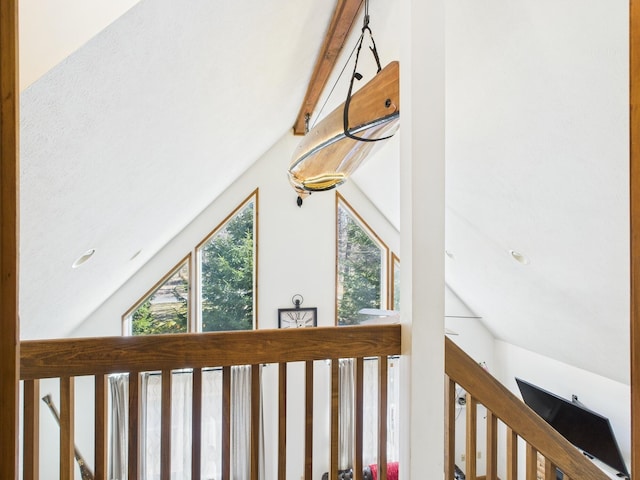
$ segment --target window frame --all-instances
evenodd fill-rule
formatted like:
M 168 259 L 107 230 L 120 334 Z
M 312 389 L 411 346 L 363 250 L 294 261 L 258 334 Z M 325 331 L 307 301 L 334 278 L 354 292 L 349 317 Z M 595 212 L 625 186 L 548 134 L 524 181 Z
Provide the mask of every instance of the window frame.
M 384 309 L 388 308 L 389 294 L 389 271 L 390 249 L 377 233 L 345 198 L 340 192 L 336 191 L 335 210 L 335 274 L 334 278 L 335 286 L 334 325 L 339 326 L 339 301 L 338 297 L 340 268 L 339 270 L 339 224 L 338 220 L 339 216 L 339 209 L 344 208 L 351 217 L 379 247 L 381 250 L 381 257 L 380 264 L 381 268 L 380 291 L 380 308 Z
M 390 257 L 389 274 L 389 278 L 388 293 L 389 291 L 388 307 L 393 310 L 396 310 L 395 305 L 396 280 L 400 280 L 396 276 L 396 267 L 399 272 L 400 268 L 400 258 L 396 253 L 392 251 Z M 397 311 L 399 311 L 398 307 Z
M 258 267 L 259 213 L 259 189 L 257 188 L 241 202 L 212 230 L 194 247 L 193 251 L 195 260 L 194 277 L 195 294 L 194 309 L 194 332 L 203 332 L 202 327 L 202 284 L 201 251 L 205 244 L 211 240 L 237 214 L 253 201 L 254 205 L 253 222 L 253 286 L 252 311 L 253 315 L 252 326 L 252 330 L 258 329 L 258 313 L 257 309 L 258 301 Z
M 122 336 L 133 336 L 133 326 L 132 317 L 135 311 L 154 294 L 177 272 L 186 264 L 188 269 L 188 275 L 189 281 L 187 299 L 187 333 L 191 331 L 192 325 L 192 314 L 193 295 L 191 285 L 193 274 L 192 254 L 190 252 L 175 265 L 158 281 L 130 308 L 122 315 Z
M 225 218 L 191 249 L 189 253 L 184 257 L 158 281 L 121 316 L 123 336 L 132 336 L 133 327 L 131 318 L 134 312 L 187 262 L 189 274 L 187 317 L 187 333 L 202 333 L 201 296 L 201 272 L 199 252 L 203 246 L 223 228 L 233 217 L 250 203 L 254 203 L 253 216 L 253 288 L 252 309 L 253 315 L 252 330 L 258 329 L 258 275 L 259 215 L 259 188 L 256 188 L 235 207 Z

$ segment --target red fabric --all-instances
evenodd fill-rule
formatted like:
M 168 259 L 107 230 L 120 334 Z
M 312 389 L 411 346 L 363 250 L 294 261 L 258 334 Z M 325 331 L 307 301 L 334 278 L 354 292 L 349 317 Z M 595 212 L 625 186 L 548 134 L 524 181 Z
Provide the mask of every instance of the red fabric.
M 399 476 L 399 466 L 398 462 L 389 462 L 387 465 L 387 480 L 398 480 Z M 372 474 L 373 480 L 377 480 L 378 476 L 378 465 L 376 464 L 369 465 Z

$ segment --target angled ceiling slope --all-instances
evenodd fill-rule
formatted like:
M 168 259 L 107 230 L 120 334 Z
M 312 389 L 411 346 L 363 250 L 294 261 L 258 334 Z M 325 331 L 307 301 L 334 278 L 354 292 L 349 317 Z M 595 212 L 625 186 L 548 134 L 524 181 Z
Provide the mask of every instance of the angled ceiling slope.
M 310 72 L 332 13 L 325 3 L 293 0 L 216 2 L 197 0 L 186 6 L 172 0 L 142 0 L 118 19 L 21 93 L 21 334 L 23 339 L 65 337 L 290 129 L 304 94 L 305 84 L 298 72 Z M 75 260 L 89 249 L 97 250 L 91 259 L 79 268 L 70 268 Z M 271 128 L 262 128 L 267 117 Z
M 19 75 L 21 92 L 61 61 L 80 47 L 137 3 L 140 0 L 60 0 L 53 2 L 44 2 L 40 0 L 19 0 L 20 57 L 19 61 L 20 69 Z

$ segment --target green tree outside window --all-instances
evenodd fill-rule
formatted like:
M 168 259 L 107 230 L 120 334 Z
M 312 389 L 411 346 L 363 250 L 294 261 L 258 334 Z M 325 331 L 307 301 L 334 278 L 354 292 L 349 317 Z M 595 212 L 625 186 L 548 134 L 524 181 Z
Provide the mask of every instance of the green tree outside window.
M 254 280 L 254 202 L 250 201 L 240 210 L 200 248 L 201 295 L 202 331 L 248 330 L 253 328 Z
M 384 258 L 383 250 L 380 246 L 343 205 L 338 204 L 338 256 L 337 260 L 338 270 L 338 289 L 337 293 L 338 303 L 338 325 L 345 325 L 357 324 L 359 322 L 358 311 L 363 308 L 381 308 L 381 292 Z
M 131 315 L 132 335 L 145 335 L 188 332 L 188 281 L 189 275 L 188 260 L 180 266 L 141 304 L 135 309 Z

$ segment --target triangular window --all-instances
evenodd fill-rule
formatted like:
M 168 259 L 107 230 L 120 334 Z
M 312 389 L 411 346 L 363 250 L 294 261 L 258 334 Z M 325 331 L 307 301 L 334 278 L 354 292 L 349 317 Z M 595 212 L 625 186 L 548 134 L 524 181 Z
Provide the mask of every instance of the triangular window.
M 148 295 L 131 311 L 125 316 L 126 322 L 130 329 L 130 335 L 143 335 L 173 333 L 183 333 L 188 331 L 189 320 L 189 257 L 187 257 L 156 285 Z
M 254 328 L 254 310 L 256 237 L 255 233 L 257 196 L 253 195 L 243 204 L 197 248 L 198 268 L 198 294 L 199 316 L 202 331 L 250 330 Z
M 337 279 L 336 283 L 337 319 L 337 325 L 344 325 L 358 324 L 363 317 L 359 312 L 363 309 L 386 309 L 387 287 L 387 268 L 388 248 L 373 231 L 346 201 L 342 196 L 337 194 Z
M 255 190 L 184 259 L 154 286 L 124 317 L 125 334 L 139 335 L 201 331 L 250 330 L 255 326 L 257 243 L 257 214 L 258 190 Z M 196 305 L 192 306 L 190 296 L 191 289 L 195 292 Z M 196 258 L 196 272 L 191 271 L 191 257 Z M 192 320 L 191 312 L 196 312 Z

